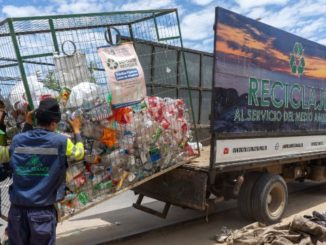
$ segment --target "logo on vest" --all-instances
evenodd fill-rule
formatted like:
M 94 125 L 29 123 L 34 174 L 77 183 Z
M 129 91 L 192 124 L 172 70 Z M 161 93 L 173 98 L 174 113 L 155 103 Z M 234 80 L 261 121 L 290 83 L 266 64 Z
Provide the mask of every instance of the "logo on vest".
M 40 159 L 37 155 L 32 155 L 32 157 L 27 161 L 25 165 L 16 167 L 16 171 L 17 175 L 24 176 L 49 176 L 49 167 L 42 163 Z

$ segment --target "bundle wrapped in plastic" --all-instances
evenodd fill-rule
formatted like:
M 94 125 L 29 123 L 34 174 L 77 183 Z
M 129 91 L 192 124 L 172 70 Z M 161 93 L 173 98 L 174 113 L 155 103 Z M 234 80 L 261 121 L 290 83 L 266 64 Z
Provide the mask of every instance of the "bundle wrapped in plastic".
M 29 102 L 28 98 L 26 94 L 24 85 L 22 81 L 15 83 L 8 95 L 4 100 L 6 104 L 7 118 L 7 137 L 11 138 L 20 131 L 21 126 L 25 120 L 25 115 L 29 108 Z M 36 76 L 28 76 L 27 78 L 29 90 L 34 107 L 38 107 L 40 101 L 47 97 L 51 97 L 55 98 L 58 97 L 58 92 L 47 87 L 45 87 L 43 83 L 38 81 L 38 77 Z
M 193 154 L 192 148 L 188 145 L 188 141 L 191 137 L 190 127 L 188 119 L 188 113 L 184 101 L 180 99 L 176 99 L 153 97 L 146 97 L 145 100 L 135 105 L 121 108 L 113 109 L 111 115 L 99 121 L 93 121 L 84 113 L 78 115 L 82 118 L 83 123 L 81 132 L 85 141 L 86 153 L 85 160 L 85 164 L 70 170 L 67 181 L 68 190 L 66 199 L 62 204 L 62 211 L 66 214 L 85 207 L 88 203 L 98 200 L 111 193 L 112 194 L 162 170 L 183 161 L 188 157 Z M 82 103 L 79 103 L 82 109 Z
M 27 77 L 29 88 L 32 100 L 34 107 L 38 107 L 40 100 L 45 97 L 48 96 L 54 97 L 58 97 L 58 92 L 45 87 L 43 83 L 39 82 L 37 76 L 31 76 Z M 15 110 L 22 109 L 22 108 L 24 104 L 25 108 L 28 103 L 28 101 L 23 82 L 21 81 L 16 84 L 12 89 L 8 97 L 11 105 Z
M 89 82 L 91 79 L 91 75 L 87 65 L 86 55 L 78 51 L 71 55 L 54 55 L 54 62 L 59 80 L 60 87 L 66 87 L 70 89 L 77 85 L 81 82 Z
M 104 102 L 105 102 L 105 97 L 103 92 L 103 88 L 102 88 L 98 85 L 94 83 L 86 82 L 82 82 L 72 88 L 69 97 L 66 107 L 69 108 L 75 108 L 82 107 L 88 109 L 86 108 L 91 108 L 95 103 Z
M 71 88 L 71 92 L 69 89 L 69 95 L 64 95 L 65 99 L 67 102 L 63 104 L 65 109 L 79 109 L 83 110 L 85 116 L 93 121 L 97 121 L 102 120 L 108 118 L 112 114 L 111 109 L 109 105 L 110 101 L 110 96 L 105 87 L 102 87 L 94 83 L 87 82 L 83 82 Z

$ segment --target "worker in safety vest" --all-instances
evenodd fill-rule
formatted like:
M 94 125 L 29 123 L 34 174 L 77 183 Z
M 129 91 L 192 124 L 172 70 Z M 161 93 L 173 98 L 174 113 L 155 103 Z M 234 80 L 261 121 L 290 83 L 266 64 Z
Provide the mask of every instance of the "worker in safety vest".
M 10 173 L 9 163 L 9 153 L 8 146 L 6 146 L 6 135 L 5 137 L 6 127 L 4 121 L 6 115 L 5 108 L 5 104 L 0 99 L 0 182 L 4 181 L 8 177 Z M 0 216 L 1 214 L 1 192 L 3 191 L 1 185 L 0 192 Z
M 9 190 L 11 205 L 8 217 L 8 228 L 9 244 L 14 245 L 29 245 L 55 244 L 56 236 L 57 215 L 54 204 L 64 198 L 65 190 L 65 175 L 67 167 L 67 158 L 71 158 L 75 160 L 82 160 L 84 156 L 84 146 L 81 139 L 80 132 L 80 120 L 76 119 L 70 122 L 75 136 L 76 144 L 66 137 L 60 134 L 54 132 L 61 118 L 61 114 L 59 106 L 55 98 L 46 98 L 40 102 L 38 109 L 34 112 L 37 122 L 37 127 L 33 128 L 31 116 L 27 117 L 23 131 L 26 131 L 15 136 L 12 141 L 9 150 L 10 155 L 10 167 L 12 174 L 13 182 Z M 9 156 L 9 154 L 4 153 L 4 156 Z

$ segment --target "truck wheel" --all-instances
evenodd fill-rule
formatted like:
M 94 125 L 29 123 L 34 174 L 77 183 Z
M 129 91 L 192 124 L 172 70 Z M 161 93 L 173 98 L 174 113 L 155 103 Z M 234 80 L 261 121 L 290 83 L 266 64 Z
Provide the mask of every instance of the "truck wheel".
M 272 224 L 277 222 L 281 219 L 287 205 L 288 199 L 288 193 L 287 186 L 284 180 L 281 176 L 268 173 L 264 173 L 258 180 L 253 190 L 252 197 L 252 206 L 254 211 L 254 218 L 258 221 L 262 223 L 268 224 Z
M 261 173 L 259 172 L 250 172 L 245 174 L 243 183 L 241 186 L 238 197 L 238 208 L 240 212 L 240 213 L 244 218 L 248 220 L 252 220 L 254 219 L 252 205 L 252 193 L 255 185 L 258 179 L 261 175 Z

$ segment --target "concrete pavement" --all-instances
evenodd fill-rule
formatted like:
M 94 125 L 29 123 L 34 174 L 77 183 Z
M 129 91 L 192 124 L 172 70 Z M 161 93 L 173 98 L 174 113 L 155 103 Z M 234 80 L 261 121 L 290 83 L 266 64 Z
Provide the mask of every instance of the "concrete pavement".
M 209 216 L 209 223 L 206 222 L 204 213 L 176 207 L 172 207 L 166 219 L 162 219 L 142 212 L 131 207 L 132 203 L 136 200 L 136 196 L 131 192 L 126 192 L 119 196 L 89 210 L 59 225 L 57 230 L 58 244 L 106 244 L 115 240 L 122 239 L 122 241 L 112 243 L 125 244 L 159 244 L 166 245 L 165 243 L 181 245 L 180 235 L 181 233 L 186 244 L 215 244 L 214 237 L 220 228 L 224 226 L 233 229 L 239 228 L 250 223 L 242 219 L 236 209 L 236 201 L 230 201 L 219 204 L 215 214 Z M 326 210 L 326 184 L 318 184 L 317 183 L 294 183 L 289 185 L 290 191 L 289 204 L 285 217 L 307 210 L 314 209 Z M 162 203 L 148 199 L 146 199 L 147 205 L 158 210 L 163 207 Z M 126 239 L 124 242 L 124 237 L 132 237 L 132 239 Z M 153 231 L 144 235 L 144 232 Z M 143 234 L 138 237 L 137 234 Z

